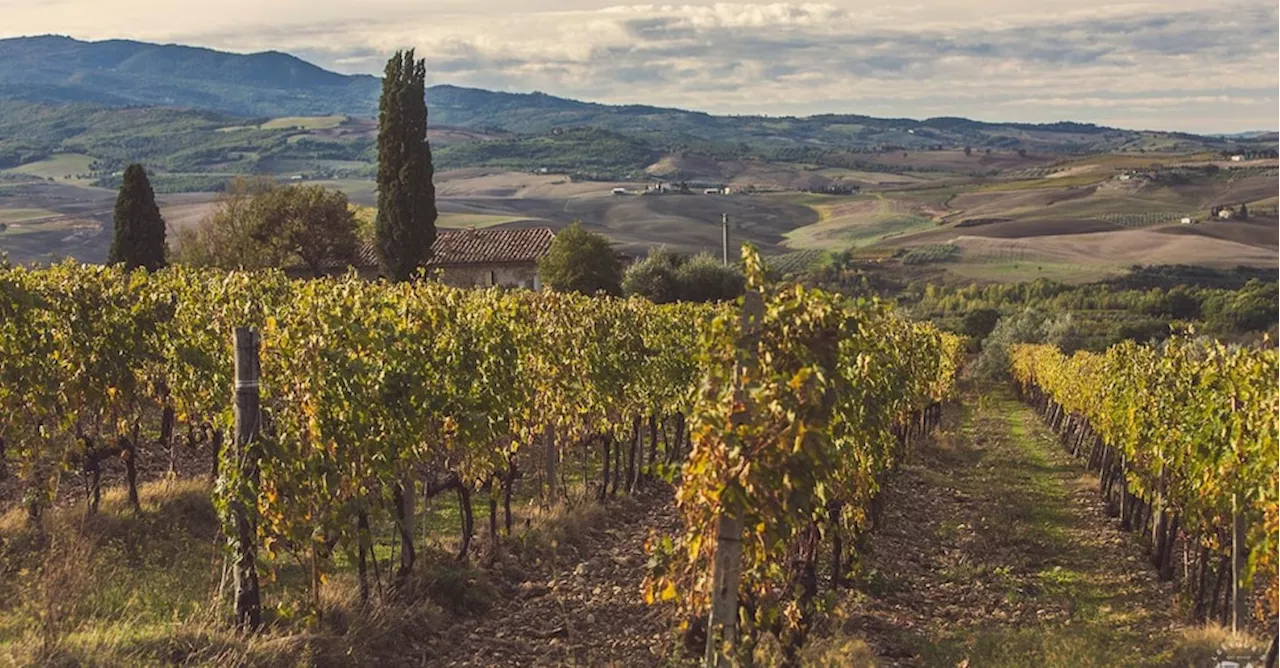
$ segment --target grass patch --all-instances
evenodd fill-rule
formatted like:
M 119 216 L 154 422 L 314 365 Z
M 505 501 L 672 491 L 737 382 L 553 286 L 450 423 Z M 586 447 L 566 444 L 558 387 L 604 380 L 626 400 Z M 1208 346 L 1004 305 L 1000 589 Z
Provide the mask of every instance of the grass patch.
M 273 118 L 258 127 L 263 130 L 292 129 L 317 130 L 337 128 L 349 118 L 344 115 L 310 117 L 302 116 Z
M 25 164 L 4 170 L 4 172 L 29 175 L 47 179 L 51 178 L 58 181 L 76 181 L 76 175 L 89 172 L 94 159 L 90 156 L 77 153 L 60 153 L 39 161 Z
M 871 196 L 845 197 L 830 197 L 826 201 L 795 198 L 791 201 L 809 206 L 818 214 L 818 222 L 789 231 L 784 234 L 786 246 L 798 249 L 840 250 L 871 246 L 912 231 L 932 228 L 934 224 L 932 219 L 913 212 L 909 205 L 902 206 L 879 192 Z
M 1202 666 L 1223 641 L 1220 632 L 1179 631 L 1176 604 L 1167 588 L 1155 585 L 1132 535 L 1118 535 L 1109 518 L 1078 499 L 1083 470 L 1029 408 L 1014 399 L 1006 387 L 994 386 L 965 389 L 960 416 L 948 417 L 935 441 L 924 445 L 903 474 L 911 493 L 895 500 L 902 528 L 886 527 L 890 534 L 920 537 L 891 544 L 907 561 L 876 555 L 858 577 L 848 605 L 869 605 L 869 612 L 854 616 L 851 628 L 870 634 L 882 656 L 910 657 L 905 665 L 950 666 Z M 1248 639 L 1236 639 L 1261 651 L 1266 647 Z M 1096 478 L 1088 492 L 1096 493 Z
M 141 512 L 135 513 L 128 505 L 124 488 L 107 487 L 99 513 L 87 518 L 82 502 L 47 511 L 38 527 L 29 525 L 23 510 L 16 507 L 0 517 L 0 624 L 0 665 L 357 665 L 429 663 L 422 642 L 461 617 L 481 615 L 501 601 L 512 577 L 519 581 L 525 564 L 557 558 L 561 552 L 581 546 L 587 534 L 603 523 L 604 508 L 592 503 L 546 509 L 536 506 L 536 485 L 517 486 L 525 493 L 513 500 L 514 532 L 495 547 L 488 534 L 488 495 L 482 491 L 472 495 L 476 527 L 469 564 L 456 561 L 461 521 L 455 494 L 439 496 L 420 515 L 419 559 L 409 585 L 383 599 L 377 582 L 369 608 L 360 606 L 354 566 L 341 550 L 336 552 L 316 611 L 312 614 L 306 571 L 284 549 L 274 561 L 259 553 L 265 629 L 257 636 L 238 636 L 229 625 L 232 584 L 225 573 L 224 538 L 210 499 L 211 486 L 203 479 L 149 481 L 140 486 Z M 374 526 L 375 553 L 382 564 L 382 581 L 391 576 L 392 527 Z M 573 474 L 567 475 L 575 496 L 580 482 Z M 471 564 L 493 564 L 485 570 Z

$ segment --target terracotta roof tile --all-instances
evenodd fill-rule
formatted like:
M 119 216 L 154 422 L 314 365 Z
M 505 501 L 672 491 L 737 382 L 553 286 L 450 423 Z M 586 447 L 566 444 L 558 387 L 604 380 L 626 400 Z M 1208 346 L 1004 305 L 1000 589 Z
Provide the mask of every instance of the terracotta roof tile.
M 547 254 L 555 235 L 550 227 L 518 229 L 443 229 L 437 231 L 437 237 L 432 246 L 432 258 L 428 266 L 451 266 L 473 264 L 533 262 Z M 358 263 L 363 267 L 374 267 L 378 264 L 376 250 L 372 244 L 366 242 L 359 250 Z
M 549 227 L 518 229 L 485 229 L 439 230 L 432 248 L 431 266 L 488 263 L 534 262 L 548 252 L 555 235 Z

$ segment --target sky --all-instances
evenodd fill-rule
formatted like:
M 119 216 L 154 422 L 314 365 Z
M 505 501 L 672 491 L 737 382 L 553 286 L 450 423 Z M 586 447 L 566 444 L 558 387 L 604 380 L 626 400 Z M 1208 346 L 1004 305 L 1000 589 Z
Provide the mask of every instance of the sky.
M 1280 21 L 1275 0 L 1108 2 L 1097 0 L 906 0 L 876 3 L 854 0 L 824 2 L 633 4 L 586 0 L 221 0 L 0 0 L 0 36 L 64 34 L 83 39 L 123 38 L 189 44 L 239 52 L 279 49 L 343 73 L 377 73 L 395 48 L 416 47 L 427 63 L 429 81 L 515 92 L 534 91 L 606 103 L 640 103 L 728 114 L 807 115 L 817 113 L 851 113 L 893 117 L 963 116 L 982 120 L 1040 122 L 1070 120 L 1130 128 L 1214 133 L 1280 129 L 1277 92 L 1280 87 Z

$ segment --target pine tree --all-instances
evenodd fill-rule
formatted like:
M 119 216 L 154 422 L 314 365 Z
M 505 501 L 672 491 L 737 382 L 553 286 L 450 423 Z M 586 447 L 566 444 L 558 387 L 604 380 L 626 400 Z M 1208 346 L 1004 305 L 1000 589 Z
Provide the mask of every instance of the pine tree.
M 432 245 L 436 237 L 435 222 L 437 217 L 430 150 L 426 140 L 427 112 L 425 101 L 425 61 L 414 59 L 414 50 L 396 52 L 387 64 L 384 75 L 380 109 L 378 144 L 378 208 L 375 226 L 376 246 L 383 275 L 394 281 L 405 281 L 429 259 Z
M 122 263 L 129 269 L 144 267 L 152 272 L 165 265 L 165 224 L 155 200 L 154 193 L 143 166 L 135 163 L 128 166 L 124 172 L 114 211 L 114 232 L 108 258 L 108 264 Z

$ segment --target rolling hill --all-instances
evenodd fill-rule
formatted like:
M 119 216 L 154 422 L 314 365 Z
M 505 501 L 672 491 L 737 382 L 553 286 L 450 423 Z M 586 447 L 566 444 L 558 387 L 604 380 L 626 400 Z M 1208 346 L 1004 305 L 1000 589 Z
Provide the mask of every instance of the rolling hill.
M 804 161 L 824 151 L 920 150 L 963 147 L 1076 153 L 1149 150 L 1176 151 L 1221 150 L 1258 145 L 1274 150 L 1274 137 L 1208 137 L 1178 133 L 1125 130 L 1072 122 L 1045 124 L 993 123 L 947 117 L 922 120 L 879 118 L 853 114 L 828 114 L 805 117 L 716 116 L 701 112 L 641 105 L 610 105 L 567 99 L 541 93 L 508 93 L 437 84 L 426 91 L 434 124 L 542 135 L 556 129 L 586 126 L 625 134 L 661 150 Z M 371 75 L 345 75 L 328 71 L 289 54 L 277 52 L 237 54 L 181 45 L 162 45 L 124 40 L 88 42 L 59 35 L 0 39 L 0 100 L 56 105 L 80 101 L 109 106 L 167 106 L 243 116 L 309 116 L 340 115 L 367 117 L 376 115 L 379 80 Z
M 0 98 L 45 103 L 90 102 L 109 105 L 171 106 L 253 116 L 320 115 L 332 112 L 359 115 L 375 115 L 380 82 L 376 77 L 365 75 L 348 76 L 330 72 L 291 55 L 274 51 L 244 55 L 180 45 L 161 45 L 125 40 L 89 42 L 52 35 L 0 40 Z
M 1046 124 L 990 123 L 960 118 L 889 119 L 842 113 L 803 117 L 727 116 L 642 105 L 611 105 L 533 93 L 508 93 L 437 84 L 428 89 L 429 128 L 442 226 L 564 225 L 577 219 L 634 254 L 661 243 L 688 253 L 718 249 L 721 214 L 730 214 L 737 237 L 776 254 L 851 250 L 873 258 L 910 258 L 911 270 L 994 280 L 1113 275 L 1134 262 L 1276 267 L 1275 133 L 1205 136 L 1119 129 L 1069 122 Z M 0 40 L 0 252 L 17 261 L 50 261 L 68 255 L 91 262 L 104 259 L 118 174 L 128 162 L 145 162 L 169 223 L 176 228 L 200 223 L 218 190 L 236 175 L 261 174 L 337 187 L 359 204 L 373 204 L 378 78 L 337 74 L 283 53 L 233 54 L 193 47 L 114 40 L 97 42 L 48 36 Z M 1250 221 L 1208 221 L 1210 208 L 1246 204 L 1255 214 Z M 660 194 L 645 188 L 657 181 L 689 185 L 694 195 Z M 710 185 L 727 186 L 731 197 L 702 195 Z M 1183 226 L 1174 222 L 1188 216 L 1208 224 Z

